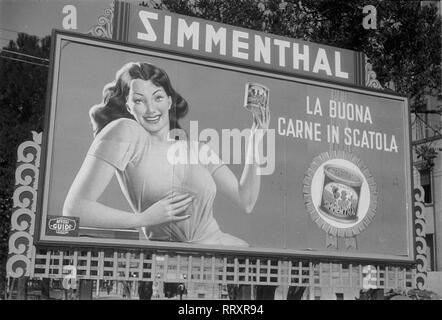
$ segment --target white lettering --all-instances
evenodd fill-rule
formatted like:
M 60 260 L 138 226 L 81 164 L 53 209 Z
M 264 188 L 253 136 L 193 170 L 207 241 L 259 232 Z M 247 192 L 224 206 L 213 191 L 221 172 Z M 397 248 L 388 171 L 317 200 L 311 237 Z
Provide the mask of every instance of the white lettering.
M 373 124 L 372 120 L 369 106 L 365 107 L 361 105 L 343 102 L 341 101 L 329 100 L 329 118 L 338 118 L 342 120 L 356 121 L 363 123 L 368 123 Z
M 188 26 L 185 19 L 179 18 L 178 21 L 178 31 L 177 46 L 180 47 L 184 47 L 184 37 L 188 40 L 192 39 L 192 49 L 197 50 L 199 49 L 199 22 L 194 21 L 190 24 L 192 25 Z
M 328 76 L 331 76 L 332 74 L 331 70 L 326 53 L 326 52 L 323 48 L 319 48 L 318 51 L 316 60 L 312 71 L 315 73 L 317 73 L 321 70 L 325 71 Z
M 344 143 L 349 146 L 351 145 L 357 147 L 375 150 L 390 152 L 398 152 L 395 136 L 392 134 L 390 141 L 387 134 L 379 132 L 362 130 L 356 128 L 352 129 L 347 126 L 344 130 L 345 137 L 344 139 Z
M 335 52 L 335 75 L 338 77 L 348 79 L 348 73 L 341 70 L 341 56 L 340 52 L 336 51 Z
M 299 60 L 303 61 L 303 70 L 305 71 L 309 71 L 309 48 L 307 45 L 303 45 L 303 51 L 302 55 L 299 51 L 299 44 L 297 43 L 293 43 L 293 68 L 295 69 L 299 69 Z
M 396 142 L 395 136 L 393 134 L 392 137 L 390 145 L 390 149 L 395 151 L 396 153 L 398 152 L 398 148 Z
M 329 117 L 332 118 L 336 118 L 336 101 L 334 100 L 330 100 L 329 103 Z
M 264 37 L 265 41 L 265 44 L 262 40 L 261 36 L 257 35 L 255 35 L 255 52 L 254 59 L 256 62 L 260 62 L 262 57 L 264 62 L 268 64 L 272 63 L 271 62 L 271 41 L 269 37 Z
M 279 66 L 283 67 L 287 66 L 286 65 L 285 61 L 286 59 L 285 55 L 286 49 L 290 47 L 290 42 L 278 39 L 274 39 L 274 43 L 277 47 L 278 45 L 279 59 Z
M 165 17 L 164 26 L 164 44 L 166 44 L 170 45 L 171 43 L 171 16 L 166 15 Z
M 317 115 L 322 116 L 322 110 L 319 98 L 316 99 L 316 100 L 314 112 L 314 115 Z
M 321 141 L 321 124 L 316 122 L 310 122 L 297 119 L 286 118 L 280 117 L 278 120 L 278 134 L 284 136 L 302 139 L 308 139 L 314 141 Z
M 312 115 L 314 113 L 310 110 L 309 97 L 310 96 L 306 96 L 306 114 L 308 114 Z
M 290 135 L 294 137 L 297 137 L 297 134 L 295 132 L 295 128 L 292 120 L 290 119 L 289 118 L 289 123 L 287 129 L 287 136 Z M 302 134 L 302 127 L 300 130 Z
M 314 131 L 313 129 L 314 135 L 314 140 L 317 141 L 321 141 L 321 136 L 320 125 L 321 127 L 320 123 L 314 123 Z
M 226 28 L 221 27 L 217 30 L 219 31 L 215 31 L 213 26 L 209 24 L 206 27 L 206 42 L 205 51 L 211 53 L 212 51 L 212 42 L 216 47 L 219 43 L 219 51 L 221 55 L 226 55 Z
M 367 107 L 365 111 L 364 122 L 364 123 L 366 122 L 370 122 L 371 125 L 372 123 L 372 121 L 370 111 L 368 107 Z
M 248 50 L 249 46 L 248 42 L 241 42 L 240 39 L 248 39 L 249 35 L 247 32 L 243 32 L 235 30 L 233 30 L 232 35 L 232 56 L 236 58 L 244 59 L 248 60 L 248 53 L 244 52 L 241 52 L 238 50 L 243 49 Z
M 283 129 L 283 125 L 285 125 L 285 118 L 281 117 L 279 117 L 278 120 L 278 134 L 281 135 L 285 135 L 285 130 Z
M 139 11 L 139 16 L 145 28 L 146 32 L 147 33 L 138 32 L 137 34 L 137 38 L 141 40 L 151 41 L 153 42 L 157 40 L 157 38 L 156 34 L 151 25 L 149 19 L 158 20 L 158 14 L 153 12 L 145 11 L 141 10 L 143 11 Z

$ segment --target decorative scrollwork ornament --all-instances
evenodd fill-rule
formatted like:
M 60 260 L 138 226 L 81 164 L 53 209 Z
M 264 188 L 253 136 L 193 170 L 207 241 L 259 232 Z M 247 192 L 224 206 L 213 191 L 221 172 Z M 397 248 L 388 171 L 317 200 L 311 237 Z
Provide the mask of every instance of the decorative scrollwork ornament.
M 373 69 L 373 66 L 369 61 L 368 57 L 365 57 L 365 85 L 368 87 L 378 89 L 384 89 L 380 83 L 376 78 L 377 77 L 376 73 Z
M 415 188 L 413 193 L 414 197 L 414 206 L 413 206 L 415 221 L 415 231 L 416 239 L 415 237 L 416 257 L 417 264 L 416 267 L 416 277 L 415 282 L 418 289 L 422 290 L 426 289 L 427 273 L 428 264 L 427 255 L 427 245 L 425 237 L 426 233 L 425 227 L 424 204 L 424 189 L 420 186 Z
M 32 131 L 32 136 L 33 140 L 24 142 L 17 148 L 17 167 L 15 176 L 16 180 L 16 188 L 13 195 L 13 199 L 14 211 L 11 216 L 11 232 L 9 240 L 9 255 L 7 263 L 7 276 L 16 278 L 24 276 L 28 276 L 32 273 L 31 266 L 31 261 L 35 254 L 34 240 L 35 214 L 36 212 L 38 181 L 41 151 L 42 134 Z
M 110 8 L 106 8 L 104 11 L 104 15 L 98 17 L 98 24 L 91 27 L 89 31 L 86 33 L 88 34 L 99 37 L 110 39 L 112 39 L 113 29 L 114 7 L 114 2 L 110 3 Z

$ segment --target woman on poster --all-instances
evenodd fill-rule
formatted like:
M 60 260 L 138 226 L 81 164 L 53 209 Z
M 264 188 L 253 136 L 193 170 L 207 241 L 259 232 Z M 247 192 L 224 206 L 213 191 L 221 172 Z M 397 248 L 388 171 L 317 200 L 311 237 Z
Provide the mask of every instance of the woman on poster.
M 63 215 L 80 217 L 81 226 L 104 228 L 138 228 L 142 230 L 141 238 L 158 241 L 173 241 L 191 243 L 233 246 L 249 246 L 246 242 L 229 234 L 222 232 L 213 215 L 213 204 L 217 189 L 245 212 L 249 213 L 253 210 L 259 194 L 260 186 L 260 178 L 257 161 L 246 161 L 240 181 L 236 177 L 226 165 L 220 161 L 201 161 L 197 164 L 184 165 L 180 164 L 171 164 L 168 158 L 168 151 L 172 146 L 186 148 L 189 152 L 201 156 L 201 148 L 206 145 L 196 142 L 170 139 L 170 130 L 180 128 L 178 121 L 188 113 L 188 103 L 173 89 L 168 76 L 163 70 L 149 63 L 128 63 L 117 72 L 115 80 L 104 87 L 102 103 L 92 107 L 90 112 L 95 138 L 79 171 L 69 191 L 63 207 Z M 127 212 L 103 205 L 98 200 L 110 182 L 115 173 L 119 184 L 133 211 Z M 256 139 L 255 145 L 261 142 L 263 134 L 257 134 L 260 128 L 264 133 L 268 128 L 270 117 L 270 112 L 256 109 L 253 113 L 253 121 L 249 141 Z M 253 143 L 248 143 L 246 159 L 254 159 Z

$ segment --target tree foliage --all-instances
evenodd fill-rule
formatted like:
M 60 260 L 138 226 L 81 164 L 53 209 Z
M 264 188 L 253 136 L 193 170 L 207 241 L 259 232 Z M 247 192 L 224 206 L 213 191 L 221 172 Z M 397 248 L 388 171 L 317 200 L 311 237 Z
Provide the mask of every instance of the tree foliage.
M 47 75 L 47 67 L 10 59 L 7 57 L 34 62 L 41 61 L 3 51 L 0 60 L 0 105 L 2 110 L 0 118 L 0 247 L 0 292 L 5 287 L 4 283 L 6 276 L 5 271 L 8 249 L 8 242 L 10 227 L 10 218 L 13 207 L 12 199 L 15 182 L 15 171 L 17 156 L 17 147 L 23 142 L 31 139 L 31 130 L 41 132 L 43 128 L 44 108 L 45 102 Z M 37 37 L 21 33 L 15 41 L 11 41 L 5 49 L 34 56 L 45 58 L 49 57 L 50 42 L 48 37 L 41 40 Z

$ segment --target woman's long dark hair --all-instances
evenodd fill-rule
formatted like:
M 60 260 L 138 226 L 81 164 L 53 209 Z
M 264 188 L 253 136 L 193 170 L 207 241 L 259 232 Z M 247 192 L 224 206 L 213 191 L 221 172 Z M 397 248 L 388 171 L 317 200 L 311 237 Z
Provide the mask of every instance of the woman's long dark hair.
M 108 124 L 112 121 L 121 118 L 135 119 L 128 111 L 126 107 L 126 100 L 130 90 L 130 82 L 135 79 L 150 80 L 155 85 L 163 88 L 168 96 L 170 96 L 172 100 L 171 108 L 169 110 L 169 119 L 170 129 L 181 129 L 179 125 L 178 120 L 186 115 L 189 107 L 186 101 L 173 89 L 168 76 L 165 71 L 149 63 L 136 63 L 132 62 L 124 65 L 116 74 L 115 80 L 104 87 L 103 92 L 103 99 L 101 103 L 93 106 L 89 112 L 93 128 L 94 137 Z

